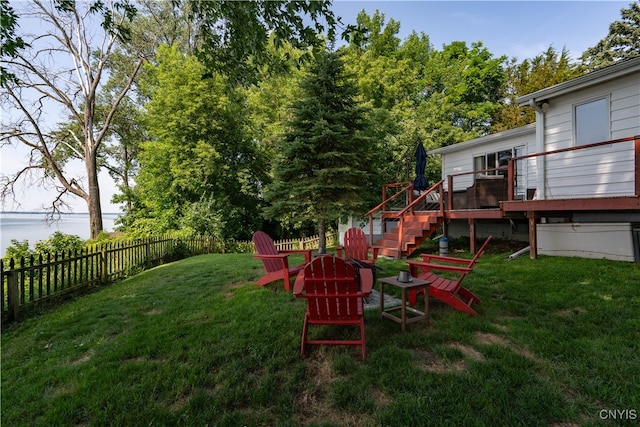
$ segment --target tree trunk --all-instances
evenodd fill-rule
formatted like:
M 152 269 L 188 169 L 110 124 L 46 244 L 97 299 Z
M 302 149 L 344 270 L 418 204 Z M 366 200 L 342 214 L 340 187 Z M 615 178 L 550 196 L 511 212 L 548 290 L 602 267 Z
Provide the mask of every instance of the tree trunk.
M 326 228 L 325 219 L 321 217 L 318 220 L 318 224 L 319 244 L 319 248 L 318 253 L 321 254 L 325 254 L 326 252 Z
M 87 205 L 89 213 L 91 239 L 95 239 L 103 230 L 102 214 L 98 176 L 97 163 L 95 153 L 90 153 L 86 160 L 86 164 L 88 180 L 88 188 Z

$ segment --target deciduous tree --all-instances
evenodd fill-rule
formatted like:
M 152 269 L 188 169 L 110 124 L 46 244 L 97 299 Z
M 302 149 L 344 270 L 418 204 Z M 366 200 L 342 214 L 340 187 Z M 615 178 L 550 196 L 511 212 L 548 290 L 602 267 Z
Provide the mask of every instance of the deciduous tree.
M 12 176 L 3 176 L 2 198 L 13 194 L 15 184 L 32 171 L 43 171 L 41 176 L 54 182 L 55 193 L 50 207 L 52 212 L 58 212 L 65 204 L 65 196 L 69 194 L 82 198 L 86 203 L 90 218 L 91 237 L 95 239 L 102 229 L 102 211 L 98 178 L 98 156 L 112 120 L 131 85 L 143 61 L 138 61 L 107 108 L 102 121 L 96 121 L 97 98 L 109 59 L 117 44 L 128 37 L 126 22 L 133 18 L 136 9 L 126 0 L 98 1 L 87 3 L 60 0 L 53 2 L 35 0 L 20 11 L 22 17 L 39 22 L 38 26 L 31 26 L 37 33 L 23 36 L 30 47 L 15 53 L 14 57 L 6 62 L 8 71 L 16 76 L 15 80 L 7 84 L 1 100 L 11 113 L 5 120 L 0 138 L 2 144 L 22 144 L 31 150 L 28 165 Z M 70 172 L 68 163 L 71 158 L 79 159 L 83 164 L 85 174 L 77 176 Z M 49 113 L 53 111 L 59 112 L 65 117 L 73 121 L 58 129 L 54 121 L 62 119 Z M 63 130 L 66 135 L 63 139 L 59 130 Z
M 1 144 L 24 144 L 30 151 L 28 165 L 13 176 L 3 176 L 2 191 L 3 200 L 14 193 L 15 185 L 33 172 L 41 171 L 39 177 L 51 183 L 55 191 L 50 208 L 53 213 L 65 208 L 65 196 L 72 195 L 85 199 L 90 216 L 91 237 L 95 237 L 102 229 L 100 190 L 98 179 L 101 152 L 108 137 L 116 134 L 109 130 L 119 107 L 131 86 L 142 63 L 139 57 L 119 87 L 121 91 L 103 99 L 110 102 L 99 106 L 97 99 L 108 73 L 107 66 L 117 44 L 131 39 L 131 26 L 126 24 L 136 16 L 137 11 L 131 0 L 97 0 L 82 2 L 67 0 L 34 0 L 16 15 L 3 0 L 2 42 L 3 58 L 10 58 L 3 64 L 2 79 L 14 74 L 16 78 L 3 94 L 3 107 L 14 113 L 4 124 L 0 140 Z M 336 23 L 330 8 L 330 2 L 302 1 L 260 1 L 246 2 L 177 0 L 170 3 L 175 6 L 185 5 L 187 19 L 174 21 L 191 25 L 186 38 L 180 38 L 196 50 L 212 71 L 221 70 L 232 75 L 238 81 L 249 81 L 255 70 L 266 58 L 265 47 L 270 33 L 278 43 L 288 41 L 304 46 L 317 42 L 316 31 L 324 27 L 332 35 Z M 40 25 L 29 25 L 34 33 L 29 35 L 16 35 L 15 17 L 38 20 Z M 70 172 L 69 160 L 81 159 L 85 172 L 75 175 Z M 149 7 L 158 13 L 152 17 L 169 16 L 166 9 Z M 174 41 L 183 36 L 185 32 L 176 31 Z M 68 121 L 58 128 L 54 123 L 61 120 Z M 60 117 L 46 115 L 52 111 L 59 112 Z M 102 117 L 96 114 L 104 108 Z M 62 139 L 62 130 L 68 135 Z
M 133 208 L 128 214 L 127 225 L 141 233 L 172 231 L 188 226 L 188 232 L 212 231 L 224 238 L 248 238 L 260 217 L 257 211 L 257 180 L 254 175 L 255 143 L 246 136 L 247 123 L 244 98 L 239 90 L 229 85 L 227 79 L 219 74 L 210 75 L 204 65 L 194 56 L 181 53 L 177 48 L 162 45 L 155 56 L 158 64 L 145 66 L 145 81 L 141 82 L 148 99 L 142 119 L 150 140 L 143 142 Z M 214 210 L 209 222 L 196 221 L 196 215 L 206 209 Z
M 497 132 L 511 129 L 535 122 L 535 111 L 531 108 L 517 106 L 515 101 L 517 97 L 522 96 L 571 79 L 579 76 L 581 72 L 577 64 L 571 61 L 569 52 L 564 47 L 560 53 L 551 45 L 546 51 L 530 59 L 526 59 L 518 63 L 515 58 L 510 60 L 505 69 L 506 79 L 503 90 L 504 96 L 503 106 L 496 112 L 492 126 L 492 131 Z

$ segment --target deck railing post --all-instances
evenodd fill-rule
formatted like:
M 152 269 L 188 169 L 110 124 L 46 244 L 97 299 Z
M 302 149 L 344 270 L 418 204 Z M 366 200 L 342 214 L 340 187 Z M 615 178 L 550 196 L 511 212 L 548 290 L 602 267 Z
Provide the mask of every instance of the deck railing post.
M 454 209 L 453 200 L 453 176 L 449 175 L 447 178 L 448 186 L 447 191 L 448 207 L 449 211 Z
M 403 231 L 403 217 L 401 216 L 399 217 L 398 228 L 398 248 L 399 254 L 397 255 L 401 256 L 402 251 Z
M 373 224 L 373 214 L 370 214 L 369 217 L 369 237 L 370 245 L 372 245 L 374 244 L 373 239 L 374 241 L 373 232 L 374 229 Z M 382 225 L 382 219 L 381 221 L 381 227 Z
M 515 161 L 512 159 L 508 159 L 508 169 L 507 174 L 508 182 L 507 201 L 514 201 L 515 185 Z

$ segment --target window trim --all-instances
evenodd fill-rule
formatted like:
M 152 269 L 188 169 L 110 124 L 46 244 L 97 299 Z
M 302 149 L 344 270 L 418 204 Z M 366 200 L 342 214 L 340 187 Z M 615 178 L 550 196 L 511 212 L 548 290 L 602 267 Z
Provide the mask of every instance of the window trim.
M 610 94 L 605 94 L 607 95 L 594 97 L 573 104 L 572 107 L 573 133 L 573 145 L 576 146 L 589 145 L 587 144 L 603 141 L 594 141 L 582 143 L 578 140 L 578 108 L 585 105 L 602 101 L 605 103 L 606 115 L 606 124 L 605 137 L 604 141 L 611 140 L 611 105 Z

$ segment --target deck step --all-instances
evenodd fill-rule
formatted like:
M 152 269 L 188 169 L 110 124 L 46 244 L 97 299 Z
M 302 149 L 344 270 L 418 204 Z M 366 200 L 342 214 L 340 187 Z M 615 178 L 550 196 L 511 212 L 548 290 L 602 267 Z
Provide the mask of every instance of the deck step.
M 413 252 L 430 236 L 438 229 L 443 220 L 432 212 L 427 213 L 415 213 L 405 217 L 403 225 L 403 235 L 401 241 L 401 251 L 399 248 L 399 226 L 395 225 L 388 231 L 383 234 L 382 238 L 377 241 L 375 245 L 380 246 L 379 255 L 395 258 L 400 258 L 409 256 Z

